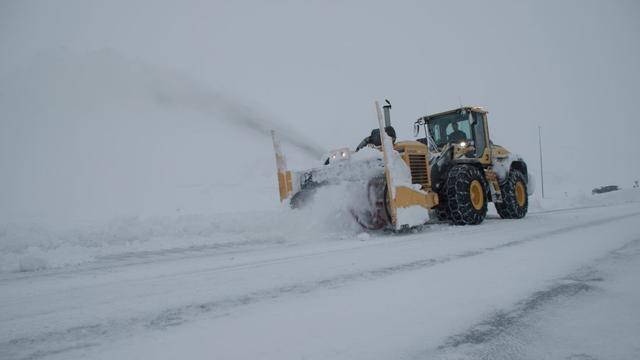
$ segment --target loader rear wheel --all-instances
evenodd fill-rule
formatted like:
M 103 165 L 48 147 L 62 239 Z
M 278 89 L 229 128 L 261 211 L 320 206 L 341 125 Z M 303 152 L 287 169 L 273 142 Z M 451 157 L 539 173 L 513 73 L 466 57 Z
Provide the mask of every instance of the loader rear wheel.
M 456 225 L 471 225 L 480 224 L 486 216 L 487 208 L 487 203 L 485 179 L 479 169 L 471 165 L 462 164 L 454 166 L 447 174 L 445 181 L 439 195 L 440 200 L 440 204 L 437 209 L 439 219 L 445 219 Z
M 495 203 L 496 209 L 501 218 L 508 219 L 516 219 L 523 218 L 526 214 L 528 210 L 527 186 L 525 176 L 519 170 L 512 169 L 507 176 L 506 180 L 501 186 L 502 197 L 503 199 L 502 203 Z

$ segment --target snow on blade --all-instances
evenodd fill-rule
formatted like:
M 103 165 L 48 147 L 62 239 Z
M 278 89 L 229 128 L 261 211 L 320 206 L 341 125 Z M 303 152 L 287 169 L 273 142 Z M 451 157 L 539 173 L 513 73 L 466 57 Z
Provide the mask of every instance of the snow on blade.
M 409 207 L 403 208 L 401 207 L 397 208 L 397 218 L 398 224 L 406 225 L 410 227 L 420 226 L 426 223 L 429 219 L 429 215 L 428 210 L 421 206 L 415 205 Z

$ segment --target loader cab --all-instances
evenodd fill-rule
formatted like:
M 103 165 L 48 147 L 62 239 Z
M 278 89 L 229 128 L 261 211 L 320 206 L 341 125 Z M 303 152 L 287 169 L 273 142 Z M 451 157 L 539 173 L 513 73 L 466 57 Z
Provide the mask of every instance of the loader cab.
M 424 143 L 441 152 L 448 144 L 458 149 L 462 149 L 465 157 L 478 158 L 483 162 L 488 161 L 490 157 L 488 145 L 489 141 L 486 117 L 486 111 L 478 107 L 464 107 L 442 113 L 426 116 L 417 120 L 414 126 L 414 134 L 420 138 L 417 140 Z

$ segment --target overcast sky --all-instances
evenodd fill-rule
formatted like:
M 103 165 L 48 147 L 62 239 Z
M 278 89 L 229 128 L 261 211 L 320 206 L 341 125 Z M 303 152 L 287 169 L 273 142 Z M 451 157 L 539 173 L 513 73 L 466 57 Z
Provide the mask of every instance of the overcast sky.
M 612 183 L 627 187 L 640 176 L 640 165 L 636 153 L 640 124 L 636 107 L 640 102 L 640 3 L 636 1 L 333 1 L 0 1 L 0 141 L 2 215 L 9 218 L 21 207 L 22 214 L 64 200 L 64 196 L 42 201 L 50 175 L 24 170 L 20 165 L 26 153 L 47 153 L 57 145 L 43 141 L 26 141 L 36 136 L 80 139 L 100 121 L 100 133 L 124 134 L 140 117 L 149 117 L 149 107 L 118 105 L 137 98 L 126 92 L 141 82 L 130 79 L 147 75 L 146 86 L 165 73 L 211 96 L 263 118 L 268 126 L 282 126 L 324 149 L 356 145 L 375 125 L 373 101 L 388 98 L 393 104 L 393 123 L 401 137 L 410 137 L 412 122 L 420 116 L 457 107 L 460 102 L 488 108 L 492 140 L 525 157 L 532 172 L 538 173 L 538 126 L 542 126 L 546 188 L 550 196 L 589 191 L 592 187 Z M 163 124 L 163 135 L 151 139 L 192 146 L 196 138 L 170 136 L 188 126 L 197 134 L 209 126 L 197 121 L 185 125 L 188 116 L 182 113 L 183 121 Z M 196 165 L 182 169 L 182 175 L 170 186 L 216 182 L 213 175 L 202 176 Z M 74 160 L 65 162 L 65 175 L 54 180 L 59 187 L 77 188 L 83 185 L 69 185 L 82 156 L 75 150 Z M 68 119 L 82 119 L 116 110 L 121 122 L 104 116 L 88 127 Z M 139 174 L 123 175 L 119 189 L 127 189 L 127 183 L 154 181 Z M 74 106 L 73 98 L 59 99 L 61 93 L 82 94 L 86 108 Z M 57 158 L 38 156 L 33 166 L 54 166 Z M 217 106 L 207 95 L 198 99 L 200 108 Z M 99 207 L 98 200 L 78 204 L 77 208 Z M 194 156 L 184 149 L 176 163 Z M 100 87 L 104 81 L 110 89 L 87 91 L 89 87 Z M 109 193 L 109 181 L 105 181 L 99 191 Z M 238 121 L 225 110 L 227 122 Z M 94 183 L 89 169 L 84 181 Z M 28 106 L 36 97 L 41 107 Z M 119 149 L 139 153 L 140 147 Z

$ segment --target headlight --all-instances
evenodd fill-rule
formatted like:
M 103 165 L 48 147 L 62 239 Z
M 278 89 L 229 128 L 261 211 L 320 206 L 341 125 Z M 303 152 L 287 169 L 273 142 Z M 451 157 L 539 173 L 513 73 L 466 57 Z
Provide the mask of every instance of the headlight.
M 464 148 L 465 147 L 467 146 L 467 143 L 463 141 L 459 143 L 460 147 Z
M 339 149 L 331 151 L 330 154 L 329 159 L 330 157 L 330 162 L 333 162 L 347 160 L 350 158 L 350 150 L 347 148 L 342 148 L 344 149 Z

